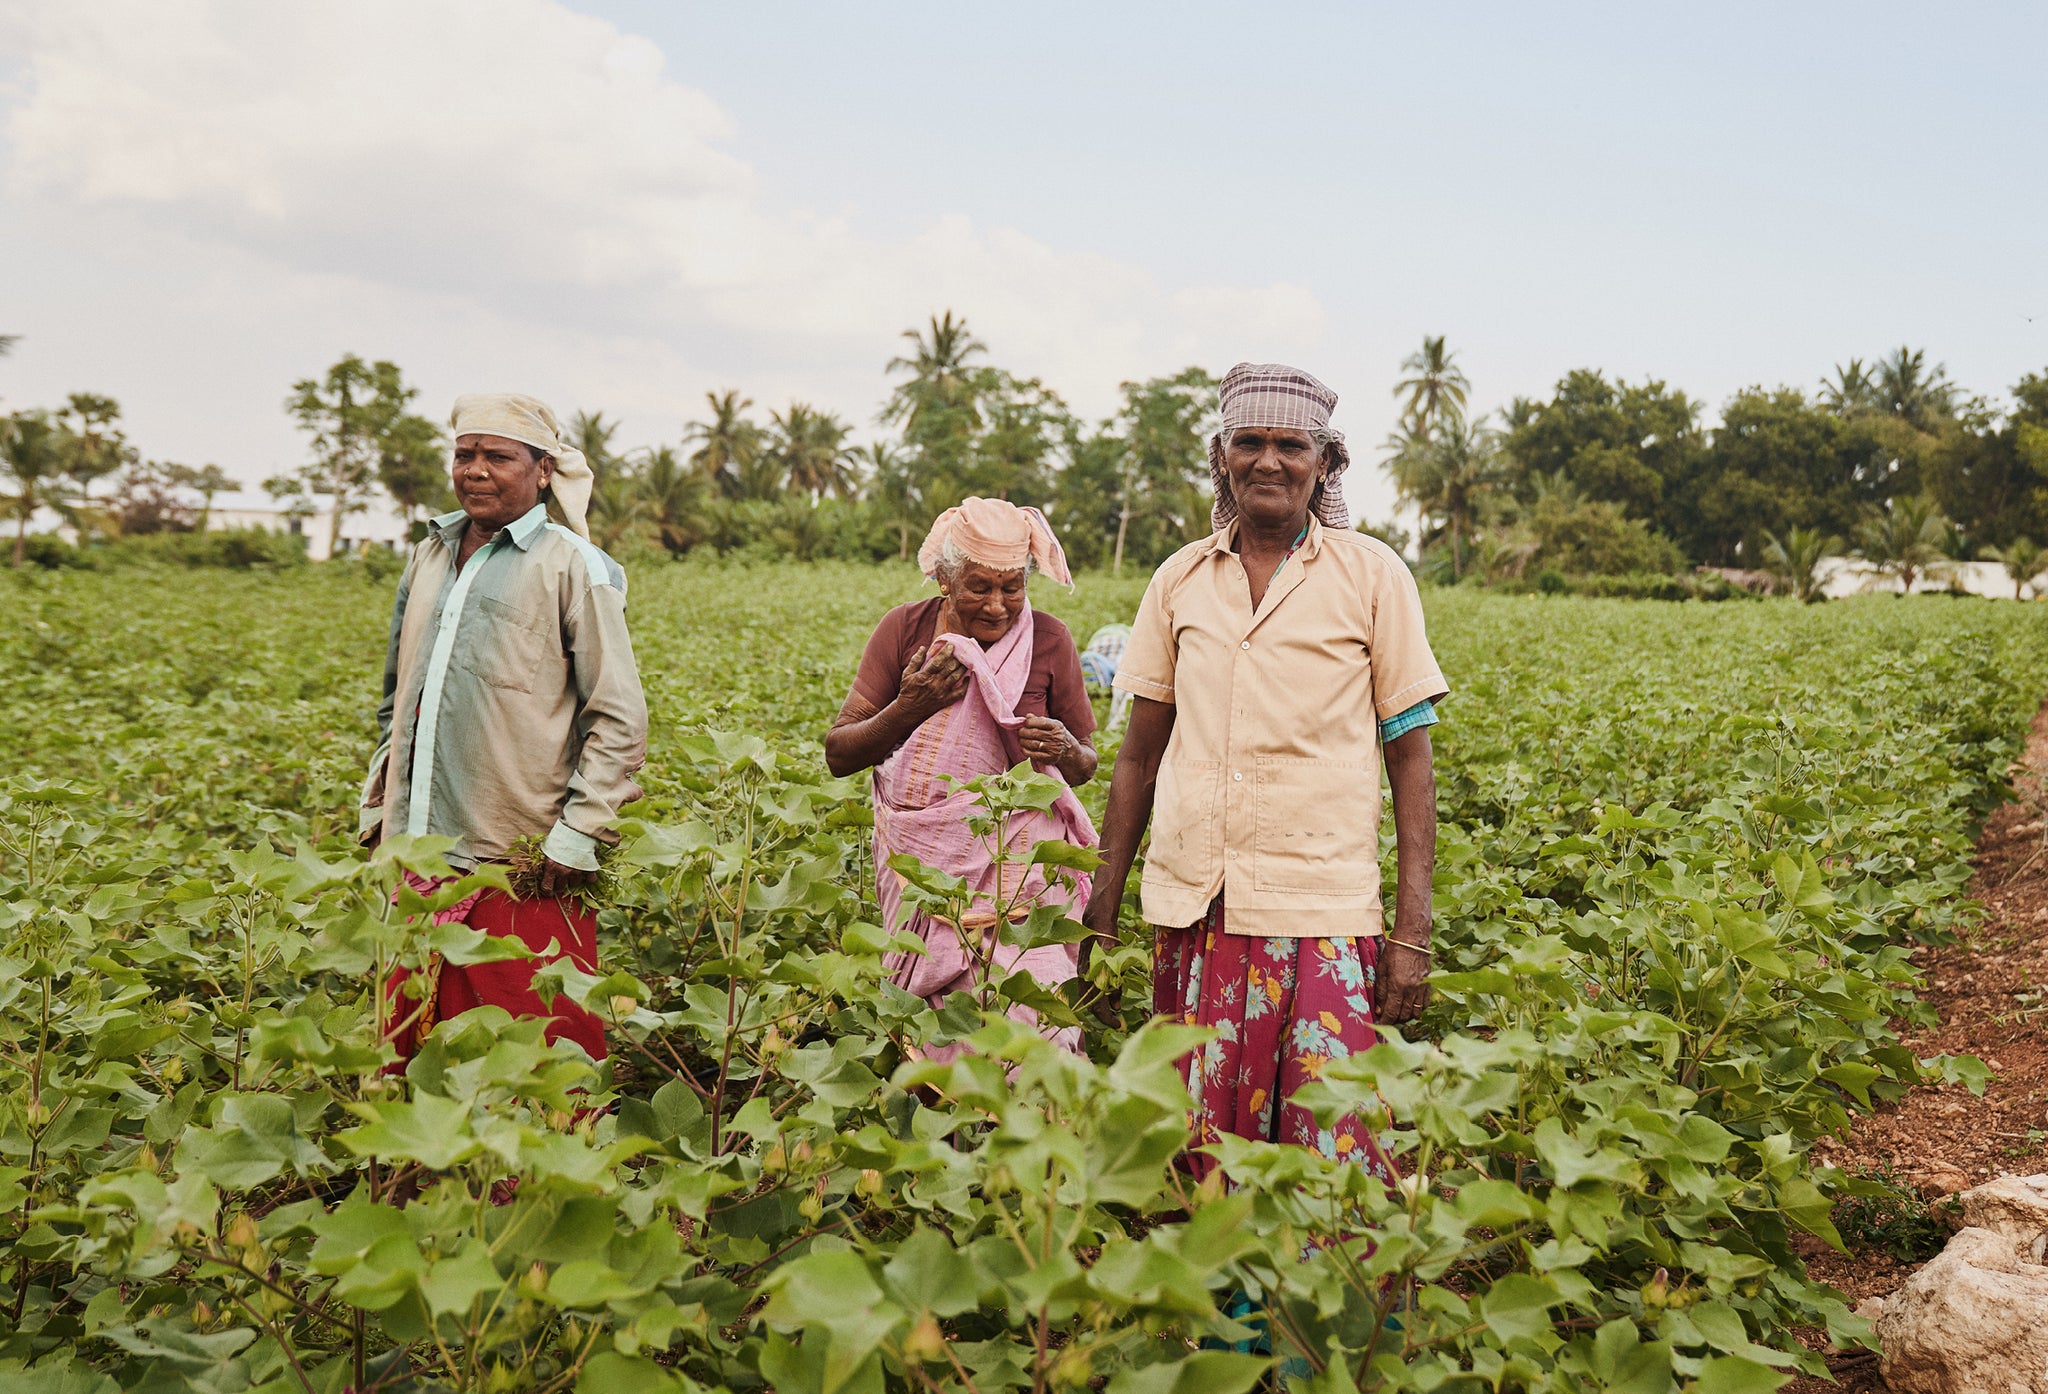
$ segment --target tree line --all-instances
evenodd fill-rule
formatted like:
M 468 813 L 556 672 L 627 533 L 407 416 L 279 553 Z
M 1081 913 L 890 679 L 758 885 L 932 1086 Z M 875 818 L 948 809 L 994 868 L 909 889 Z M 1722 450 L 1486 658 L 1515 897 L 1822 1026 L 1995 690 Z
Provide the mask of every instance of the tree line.
M 1443 337 L 1430 337 L 1402 363 L 1400 425 L 1382 446 L 1381 463 L 1420 519 L 1419 568 L 1433 580 L 1527 586 L 1554 577 L 1674 576 L 1700 566 L 1773 574 L 1785 589 L 1812 595 L 1828 557 L 1854 554 L 1907 582 L 1976 556 L 2003 561 L 2020 587 L 2042 570 L 2048 527 L 2048 373 L 2024 376 L 2001 405 L 1967 393 L 1919 348 L 1841 364 L 1814 389 L 1749 387 L 1730 398 L 1709 428 L 1703 402 L 1652 378 L 1634 384 L 1590 368 L 1568 372 L 1545 399 L 1517 397 L 1495 413 L 1473 410 L 1471 383 Z M 947 311 L 902 334 L 906 348 L 884 366 L 892 385 L 863 443 L 847 418 L 802 401 L 764 410 L 738 389 L 713 392 L 674 442 L 627 448 L 604 411 L 577 410 L 565 426 L 595 470 L 592 536 L 612 551 L 751 553 L 809 558 L 907 559 L 935 513 L 970 493 L 1044 506 L 1077 566 L 1149 566 L 1207 531 L 1215 378 L 1201 367 L 1121 385 L 1116 411 L 1087 421 L 1042 381 L 1000 368 L 963 318 Z M 305 462 L 263 484 L 290 514 L 325 514 L 331 543 L 339 545 L 343 521 L 384 493 L 409 521 L 452 506 L 444 430 L 413 409 L 418 395 L 395 363 L 347 354 L 320 376 L 295 382 L 283 405 L 310 442 Z M 0 416 L 18 565 L 29 515 L 46 505 L 94 535 L 204 529 L 214 494 L 232 486 L 220 469 L 144 460 L 128 443 L 113 399 L 80 392 L 60 408 Z M 1404 550 L 1412 539 L 1395 528 L 1373 529 Z
M 1837 366 L 1812 394 L 1794 386 L 1751 387 L 1733 395 L 1708 429 L 1701 402 L 1655 378 L 1632 384 L 1586 368 L 1564 375 L 1547 399 L 1516 398 L 1495 414 L 1469 411 L 1470 382 L 1442 338 L 1431 338 L 1404 362 L 1402 423 L 1385 444 L 1385 461 L 1397 487 L 1422 513 L 1424 565 L 1444 579 L 1515 583 L 1548 569 L 1563 574 L 1671 573 L 1695 565 L 1772 573 L 1789 590 L 1810 598 L 1826 558 L 1851 554 L 1910 584 L 1960 561 L 1982 558 L 2003 562 L 2018 588 L 2041 573 L 2045 559 L 2033 539 L 2048 538 L 2048 374 L 2026 374 L 2000 405 L 1966 392 L 1920 349 L 1903 346 L 1871 363 L 1857 357 Z

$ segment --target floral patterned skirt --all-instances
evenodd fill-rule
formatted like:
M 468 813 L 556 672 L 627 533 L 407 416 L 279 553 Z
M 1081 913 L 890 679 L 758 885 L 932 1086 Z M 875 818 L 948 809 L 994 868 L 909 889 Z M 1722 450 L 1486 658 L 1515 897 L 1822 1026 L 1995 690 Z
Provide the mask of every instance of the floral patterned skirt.
M 1356 1162 L 1390 1182 L 1396 1177 L 1391 1162 L 1363 1119 L 1352 1114 L 1321 1130 L 1307 1110 L 1290 1102 L 1296 1088 L 1319 1077 L 1327 1062 L 1367 1050 L 1379 1042 L 1371 1007 L 1380 942 L 1376 937 L 1274 938 L 1230 934 L 1226 929 L 1223 900 L 1219 897 L 1200 924 L 1157 930 L 1154 982 L 1154 1013 L 1172 1020 L 1216 1029 L 1218 1036 L 1186 1059 L 1187 1078 L 1193 1099 L 1191 1148 L 1203 1146 L 1224 1132 L 1254 1139 L 1305 1145 L 1333 1158 Z M 1198 1179 L 1215 1166 L 1212 1156 L 1190 1151 L 1186 1164 Z

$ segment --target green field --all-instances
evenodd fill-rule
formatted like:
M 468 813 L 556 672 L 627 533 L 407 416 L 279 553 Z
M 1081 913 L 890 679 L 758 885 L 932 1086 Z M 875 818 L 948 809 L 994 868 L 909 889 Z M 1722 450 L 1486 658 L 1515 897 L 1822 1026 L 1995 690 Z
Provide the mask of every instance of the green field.
M 992 1011 L 1016 983 L 934 1013 L 882 986 L 866 869 L 864 784 L 826 778 L 818 745 L 875 617 L 924 590 L 907 567 L 679 565 L 638 568 L 629 611 L 654 721 L 647 778 L 602 922 L 608 978 L 560 985 L 617 1016 L 613 1069 L 598 1077 L 524 1027 L 451 1026 L 402 1081 L 376 1078 L 373 965 L 477 948 L 388 903 L 401 846 L 366 864 L 349 850 L 393 583 L 341 565 L 283 574 L 55 573 L 12 581 L 0 636 L 0 1050 L 0 1388 L 85 1390 L 398 1389 L 935 1389 L 1247 1390 L 1269 1370 L 1312 1389 L 1766 1390 L 1815 1363 L 1791 1328 L 1865 1340 L 1865 1328 L 1802 1274 L 1791 1236 L 1830 1236 L 1831 1198 L 1864 1182 L 1807 1166 L 1810 1141 L 1921 1078 L 1982 1078 L 1971 1060 L 1915 1061 L 1887 1027 L 1912 1009 L 1907 951 L 1960 925 L 1968 846 L 2048 681 L 2048 623 L 2034 607 L 1932 597 L 1682 605 L 1425 591 L 1433 643 L 1454 690 L 1435 733 L 1442 807 L 1437 1004 L 1414 1038 L 1328 1070 L 1318 1106 L 1380 1108 L 1412 1182 L 1394 1192 L 1297 1149 L 1228 1144 L 1229 1187 L 1188 1194 L 1169 1164 L 1182 1139 L 1176 1031 L 1145 1026 L 1144 933 L 1128 923 L 1122 1026 L 1090 1026 L 1091 1064 L 1060 1056 Z M 1034 593 L 1081 634 L 1134 612 L 1143 575 Z M 1250 1333 L 1218 1312 L 1234 1290 L 1270 1310 L 1272 1357 L 1228 1350 Z M 905 1044 L 972 1034 L 982 1054 L 948 1070 L 903 1063 Z M 615 1090 L 614 1113 L 579 1123 L 580 1089 Z

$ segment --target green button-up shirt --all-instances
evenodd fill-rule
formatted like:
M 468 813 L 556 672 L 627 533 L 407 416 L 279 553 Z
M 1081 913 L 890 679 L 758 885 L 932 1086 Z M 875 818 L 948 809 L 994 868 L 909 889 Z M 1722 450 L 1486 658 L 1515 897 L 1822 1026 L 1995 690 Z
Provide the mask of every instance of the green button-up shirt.
M 642 793 L 632 777 L 645 762 L 646 707 L 625 619 L 625 577 L 615 560 L 535 507 L 457 568 L 458 551 L 469 519 L 459 510 L 435 518 L 411 557 L 395 599 L 379 714 L 380 739 L 364 790 L 362 828 L 381 826 L 384 835 L 431 834 L 455 838 L 449 861 L 462 867 L 503 857 L 521 837 L 541 836 L 549 858 L 565 866 L 595 870 L 597 842 L 616 838 L 610 827 L 621 807 Z

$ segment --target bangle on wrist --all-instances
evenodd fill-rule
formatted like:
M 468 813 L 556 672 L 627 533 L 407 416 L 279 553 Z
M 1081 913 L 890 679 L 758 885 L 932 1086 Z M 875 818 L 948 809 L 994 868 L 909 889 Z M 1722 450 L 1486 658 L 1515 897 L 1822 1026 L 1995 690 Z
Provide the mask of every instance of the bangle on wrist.
M 1387 935 L 1386 939 L 1391 944 L 1420 953 L 1427 957 L 1433 958 L 1433 950 L 1427 945 L 1417 944 Z

